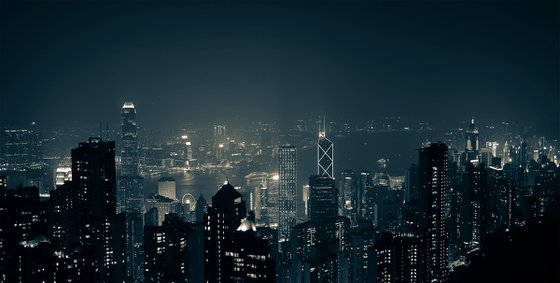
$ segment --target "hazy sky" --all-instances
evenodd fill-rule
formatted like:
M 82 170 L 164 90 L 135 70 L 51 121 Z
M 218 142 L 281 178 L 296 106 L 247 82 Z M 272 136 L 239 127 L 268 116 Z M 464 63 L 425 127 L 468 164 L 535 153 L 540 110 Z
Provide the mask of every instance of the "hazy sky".
M 533 124 L 545 133 L 558 136 L 560 126 L 559 61 L 559 1 L 538 2 L 532 1 L 446 1 L 316 2 L 282 1 L 238 2 L 132 2 L 74 1 L 20 2 L 0 1 L 0 116 L 2 124 L 25 124 L 34 120 L 47 126 L 66 124 L 71 121 L 96 125 L 99 120 L 118 121 L 120 108 L 125 100 L 133 100 L 137 107 L 140 121 L 150 127 L 165 122 L 176 124 L 182 122 L 227 121 L 231 115 L 241 119 L 281 120 L 303 117 L 309 112 L 323 112 L 334 118 L 367 119 L 389 114 L 403 115 L 412 119 L 458 121 L 474 116 L 483 121 L 508 119 Z

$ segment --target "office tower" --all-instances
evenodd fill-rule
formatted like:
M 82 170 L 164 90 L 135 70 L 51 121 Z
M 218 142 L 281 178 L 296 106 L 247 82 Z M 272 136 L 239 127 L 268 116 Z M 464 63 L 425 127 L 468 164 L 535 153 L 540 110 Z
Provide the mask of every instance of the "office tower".
M 29 186 L 38 186 L 41 194 L 47 195 L 52 186 L 52 173 L 51 169 L 47 163 L 43 162 L 42 155 L 42 142 L 37 132 L 31 127 L 27 129 L 8 129 L 0 131 L 0 164 L 6 175 L 8 180 L 8 184 L 13 187 L 20 185 Z
M 246 215 L 246 207 L 241 195 L 231 184 L 225 183 L 212 198 L 212 205 L 209 207 L 204 215 L 204 231 L 205 263 L 205 282 L 231 282 L 229 276 L 234 271 L 231 271 L 225 261 L 225 256 L 226 249 L 232 239 L 232 234 L 240 225 L 242 220 Z
M 362 220 L 365 214 L 365 207 L 364 202 L 365 204 L 366 196 L 367 192 L 372 188 L 373 184 L 373 180 L 371 174 L 371 172 L 367 171 L 361 171 L 359 176 L 358 183 L 358 202 L 357 200 L 358 205 L 357 210 L 358 208 L 358 221 Z
M 131 102 L 125 102 L 121 110 L 121 175 L 119 181 L 117 192 L 117 214 L 129 210 L 136 210 L 142 212 L 144 211 L 144 202 L 143 179 L 139 174 L 138 151 L 137 131 L 136 112 L 135 105 Z
M 163 177 L 158 180 L 158 194 L 174 200 L 177 199 L 176 194 L 176 180 L 171 177 Z
M 362 197 L 362 215 L 361 220 L 371 221 L 377 228 L 379 225 L 379 203 L 378 190 L 378 186 L 367 186 L 364 191 Z
M 324 121 L 322 129 L 320 129 L 319 134 L 317 152 L 317 158 L 318 162 L 317 167 L 317 174 L 322 177 L 327 177 L 334 178 L 333 149 L 333 144 L 326 136 L 326 126 Z
M 278 192 L 279 194 L 277 204 L 279 208 L 278 214 L 279 218 L 278 223 L 279 241 L 287 241 L 290 237 L 290 228 L 296 224 L 296 198 L 297 176 L 297 154 L 296 147 L 288 145 L 286 146 L 281 146 L 278 150 L 278 171 L 279 175 Z
M 143 188 L 144 184 L 144 179 L 140 176 L 121 176 L 119 180 L 119 185 L 117 195 L 118 205 L 117 209 L 117 213 L 125 212 L 127 210 L 131 210 L 143 212 L 145 210 L 144 205 L 144 192 Z
M 72 149 L 72 160 L 73 188 L 76 193 L 78 204 L 76 209 L 81 218 L 80 241 L 83 247 L 94 249 L 95 282 L 123 280 L 124 265 L 116 259 L 121 253 L 115 243 L 119 240 L 114 237 L 116 216 L 116 179 L 114 141 L 103 141 L 99 138 L 90 138 L 88 142 L 80 143 L 78 148 Z
M 474 118 L 473 120 L 472 118 L 471 123 L 465 133 L 466 137 L 466 147 L 465 145 L 466 160 L 467 162 L 475 160 L 479 160 L 479 156 L 478 156 L 480 148 L 479 147 L 479 131 L 477 127 L 474 123 Z
M 448 264 L 448 237 L 446 227 L 446 206 L 448 147 L 442 143 L 434 143 L 419 150 L 419 187 L 420 191 L 419 195 L 420 215 L 420 231 L 421 235 L 424 239 L 424 244 L 421 254 L 421 282 L 443 282 L 447 280 L 448 272 L 447 268 Z
M 309 213 L 308 211 L 309 220 L 316 222 L 324 222 L 336 216 L 338 211 L 337 204 L 337 193 L 334 179 L 327 176 L 312 175 L 309 179 Z
M 506 141 L 503 148 L 502 153 L 502 167 L 506 164 L 511 163 L 510 151 L 510 147 L 508 143 L 508 141 Z
M 4 161 L 10 168 L 30 167 L 34 163 L 40 162 L 42 158 L 41 143 L 38 133 L 31 129 L 8 129 L 4 131 L 3 157 Z
M 142 280 L 143 276 L 142 243 L 143 239 L 143 219 L 142 214 L 145 210 L 144 203 L 144 196 L 143 179 L 139 174 L 138 141 L 136 114 L 136 108 L 132 102 L 125 102 L 121 110 L 121 171 L 117 191 L 117 213 L 125 213 L 123 221 L 126 223 L 126 252 L 127 264 L 126 269 L 129 280 L 138 281 Z
M 358 202 L 357 181 L 354 172 L 350 170 L 346 170 L 341 172 L 340 184 L 339 191 L 339 215 L 341 215 L 350 218 L 351 222 L 351 226 L 357 226 L 358 222 L 357 214 Z
M 184 158 L 186 159 L 187 163 L 188 165 L 190 160 L 191 161 L 193 158 L 193 149 L 192 142 L 190 141 L 186 141 L 185 144 L 185 151 Z
M 121 135 L 122 143 L 121 156 L 122 164 L 121 175 L 126 176 L 138 176 L 138 152 L 137 133 L 136 110 L 134 104 L 131 102 L 125 102 L 121 111 Z
M 267 180 L 270 174 L 263 172 L 252 172 L 245 176 L 246 183 L 246 187 L 250 189 L 250 210 L 255 211 L 255 218 L 258 223 L 268 223 L 268 213 L 267 209 L 269 201 L 268 198 L 268 187 Z

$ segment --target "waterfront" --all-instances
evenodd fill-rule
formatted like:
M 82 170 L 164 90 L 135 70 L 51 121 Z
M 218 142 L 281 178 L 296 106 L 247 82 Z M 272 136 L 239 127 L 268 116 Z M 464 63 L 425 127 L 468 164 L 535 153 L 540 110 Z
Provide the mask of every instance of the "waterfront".
M 400 132 L 398 133 L 366 134 L 356 134 L 349 137 L 335 137 L 331 139 L 335 145 L 335 176 L 339 176 L 341 171 L 348 169 L 358 172 L 362 170 L 368 170 L 374 172 L 384 171 L 393 176 L 403 176 L 407 167 L 412 163 L 417 162 L 417 150 L 428 135 L 411 132 Z M 250 173 L 252 169 L 234 169 L 228 172 L 200 173 L 177 172 L 168 174 L 177 181 L 177 197 L 179 198 L 188 193 L 192 194 L 196 199 L 202 194 L 209 203 L 212 197 L 223 184 L 226 178 L 235 186 L 241 186 L 245 184 L 244 176 Z M 306 184 L 310 175 L 315 173 L 316 167 L 316 149 L 312 147 L 298 150 L 298 189 Z M 145 177 L 145 192 L 147 197 L 157 191 L 157 182 L 161 176 Z M 387 160 L 387 168 L 380 168 L 377 161 L 382 158 Z M 272 163 L 270 167 L 269 173 L 276 171 L 276 164 Z

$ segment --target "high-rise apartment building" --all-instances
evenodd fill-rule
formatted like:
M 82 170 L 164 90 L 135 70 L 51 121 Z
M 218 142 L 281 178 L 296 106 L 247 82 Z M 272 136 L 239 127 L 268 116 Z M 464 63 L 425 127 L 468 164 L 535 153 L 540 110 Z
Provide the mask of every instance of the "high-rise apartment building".
M 448 275 L 448 236 L 446 226 L 446 204 L 447 182 L 448 147 L 443 143 L 433 143 L 426 147 L 419 149 L 419 160 L 418 169 L 419 181 L 420 235 L 424 240 L 423 250 L 420 254 L 422 278 L 424 282 L 446 282 Z
M 90 138 L 88 142 L 80 143 L 78 148 L 72 149 L 72 163 L 73 185 L 79 205 L 75 209 L 81 218 L 80 225 L 80 244 L 86 248 L 91 247 L 95 252 L 93 257 L 97 259 L 92 264 L 96 265 L 95 282 L 120 280 L 124 277 L 122 263 L 124 251 L 115 244 L 121 236 L 116 233 L 117 225 L 115 225 L 116 217 L 116 180 L 115 157 L 115 143 L 111 141 L 104 141 L 99 138 Z

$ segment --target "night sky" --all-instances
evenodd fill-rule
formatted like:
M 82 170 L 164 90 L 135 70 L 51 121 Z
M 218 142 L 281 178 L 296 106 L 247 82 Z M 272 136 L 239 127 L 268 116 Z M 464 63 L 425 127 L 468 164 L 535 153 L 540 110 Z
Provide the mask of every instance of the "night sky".
M 513 120 L 532 125 L 544 134 L 558 137 L 560 125 L 559 62 L 559 1 L 473 1 L 299 2 L 171 2 L 129 1 L 113 3 L 96 1 L 11 2 L 1 1 L 0 6 L 0 122 L 4 125 L 24 125 L 34 120 L 47 127 L 70 125 L 74 123 L 97 126 L 99 119 L 117 123 L 122 103 L 130 99 L 137 105 L 140 122 L 148 127 L 156 127 L 162 123 L 173 125 L 186 122 L 218 122 L 232 119 L 282 121 L 306 116 L 310 113 L 324 113 L 334 119 L 364 120 L 385 115 L 397 115 L 422 120 L 464 121 L 473 116 L 485 122 Z

